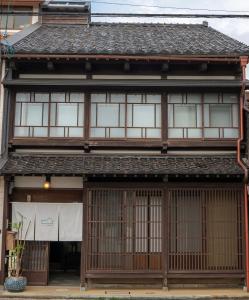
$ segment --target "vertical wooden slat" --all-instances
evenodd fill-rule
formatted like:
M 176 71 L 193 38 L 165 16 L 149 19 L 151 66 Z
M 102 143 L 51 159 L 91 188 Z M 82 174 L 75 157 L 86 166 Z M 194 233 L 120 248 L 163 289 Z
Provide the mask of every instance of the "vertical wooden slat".
M 241 189 L 232 187 L 220 188 L 210 188 L 206 187 L 195 187 L 169 188 L 168 206 L 170 210 L 170 215 L 168 219 L 170 231 L 169 232 L 168 242 L 170 246 L 169 257 L 169 272 L 179 272 L 208 271 L 212 272 L 237 271 L 242 271 L 243 267 L 242 259 L 243 255 L 242 246 L 242 222 L 241 218 L 242 212 L 242 208 L 241 203 L 243 199 Z

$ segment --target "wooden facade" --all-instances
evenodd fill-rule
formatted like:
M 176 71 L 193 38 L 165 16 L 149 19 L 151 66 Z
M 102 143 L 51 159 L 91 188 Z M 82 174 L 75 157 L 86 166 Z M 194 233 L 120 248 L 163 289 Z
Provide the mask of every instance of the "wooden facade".
M 132 279 L 138 284 L 150 278 L 163 286 L 172 284 L 177 280 L 183 283 L 191 283 L 201 284 L 200 278 L 206 278 L 206 284 L 212 283 L 212 278 L 227 278 L 228 282 L 232 279 L 239 284 L 244 277 L 244 265 L 245 261 L 243 187 L 241 183 L 193 183 L 127 182 L 88 182 L 82 190 L 62 190 L 58 189 L 46 191 L 38 189 L 15 188 L 11 197 L 11 201 L 18 202 L 24 202 L 29 194 L 34 202 L 64 202 L 69 203 L 74 194 L 73 199 L 83 203 L 84 216 L 83 227 L 84 236 L 81 245 L 81 286 L 90 286 L 95 283 L 101 282 L 109 285 L 114 283 L 118 280 L 119 284 L 128 282 Z M 23 271 L 31 285 L 46 285 L 49 281 L 49 242 L 35 242 L 27 242 L 23 265 Z
M 84 288 L 100 285 L 104 286 L 133 284 L 165 287 L 188 284 L 197 286 L 216 284 L 233 285 L 249 287 L 247 174 L 242 158 L 246 148 L 246 130 L 244 106 L 245 68 L 249 57 L 236 55 L 142 55 L 94 54 L 16 53 L 12 58 L 5 57 L 8 71 L 2 81 L 5 86 L 2 148 L 5 160 L 1 171 L 8 191 L 5 196 L 5 219 L 14 218 L 13 204 L 33 204 L 35 223 L 39 212 L 37 207 L 50 207 L 79 204 L 83 207 L 80 221 L 82 232 L 81 240 L 60 239 L 60 213 L 56 212 L 57 238 L 51 239 L 38 236 L 34 224 L 32 236 L 27 242 L 23 262 L 23 273 L 28 279 L 29 285 L 46 285 L 52 282 L 52 276 L 58 271 L 72 277 L 72 269 L 66 267 L 71 264 L 77 274 L 77 284 Z M 2 257 L 1 280 L 8 269 Z M 49 189 L 44 188 L 45 180 L 51 185 Z M 7 255 L 3 245 L 2 254 Z

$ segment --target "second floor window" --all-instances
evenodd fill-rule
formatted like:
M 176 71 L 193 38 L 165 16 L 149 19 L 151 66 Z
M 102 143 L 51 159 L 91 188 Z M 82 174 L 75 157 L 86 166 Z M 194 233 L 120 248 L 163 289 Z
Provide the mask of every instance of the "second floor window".
M 161 94 L 143 93 L 91 93 L 86 97 L 84 93 L 76 92 L 18 92 L 16 96 L 14 131 L 14 137 L 27 137 L 74 138 L 105 139 L 162 139 L 162 131 L 168 135 L 168 139 L 236 139 L 239 135 L 239 102 L 238 95 L 229 93 L 169 93 L 166 100 L 168 105 L 162 105 Z M 89 116 L 85 119 L 85 110 Z M 165 122 L 161 121 L 162 116 Z
M 183 139 L 200 138 L 209 139 L 238 138 L 239 134 L 239 124 L 238 97 L 236 94 L 220 93 L 211 93 L 199 94 L 186 93 L 182 94 L 168 94 L 168 137 L 174 139 Z
M 90 137 L 97 138 L 161 138 L 161 95 L 155 94 L 120 94 L 108 93 L 106 94 L 91 94 L 91 126 Z
M 16 96 L 15 124 L 14 135 L 17 137 L 83 137 L 84 131 L 84 93 L 50 93 L 52 94 L 44 93 L 17 93 Z

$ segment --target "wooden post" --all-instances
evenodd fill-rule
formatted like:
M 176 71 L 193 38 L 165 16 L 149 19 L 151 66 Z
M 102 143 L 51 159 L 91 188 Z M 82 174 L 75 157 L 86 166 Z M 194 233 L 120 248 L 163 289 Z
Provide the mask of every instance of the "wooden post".
M 168 264 L 169 259 L 168 258 L 169 253 L 168 252 L 168 245 L 169 241 L 168 230 L 168 193 L 167 184 L 165 181 L 164 185 L 163 192 L 162 215 L 162 264 L 163 276 L 162 289 L 164 290 L 168 290 Z
M 86 178 L 83 178 L 83 200 L 82 198 L 83 206 L 83 237 L 81 247 L 81 280 L 80 287 L 81 291 L 85 291 L 87 288 L 86 272 L 87 264 L 87 211 L 88 193 L 86 183 Z

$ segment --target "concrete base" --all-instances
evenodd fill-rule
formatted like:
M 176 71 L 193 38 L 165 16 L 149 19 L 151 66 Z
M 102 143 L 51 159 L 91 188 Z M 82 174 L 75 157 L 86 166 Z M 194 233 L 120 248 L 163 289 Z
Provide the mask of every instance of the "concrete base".
M 156 289 L 140 289 L 142 290 L 134 289 L 114 289 L 110 290 L 96 289 L 90 289 L 86 291 L 83 290 L 78 287 L 54 286 L 38 287 L 32 287 L 28 286 L 24 292 L 16 294 L 11 293 L 2 290 L 0 285 L 0 299 L 6 299 L 4 300 L 15 299 L 54 299 L 95 299 L 122 299 L 145 300 L 188 300 L 192 299 L 199 300 L 221 300 L 228 299 L 232 300 L 239 299 L 249 299 L 249 294 L 245 293 L 242 288 L 232 289 L 172 289 L 168 290 Z

